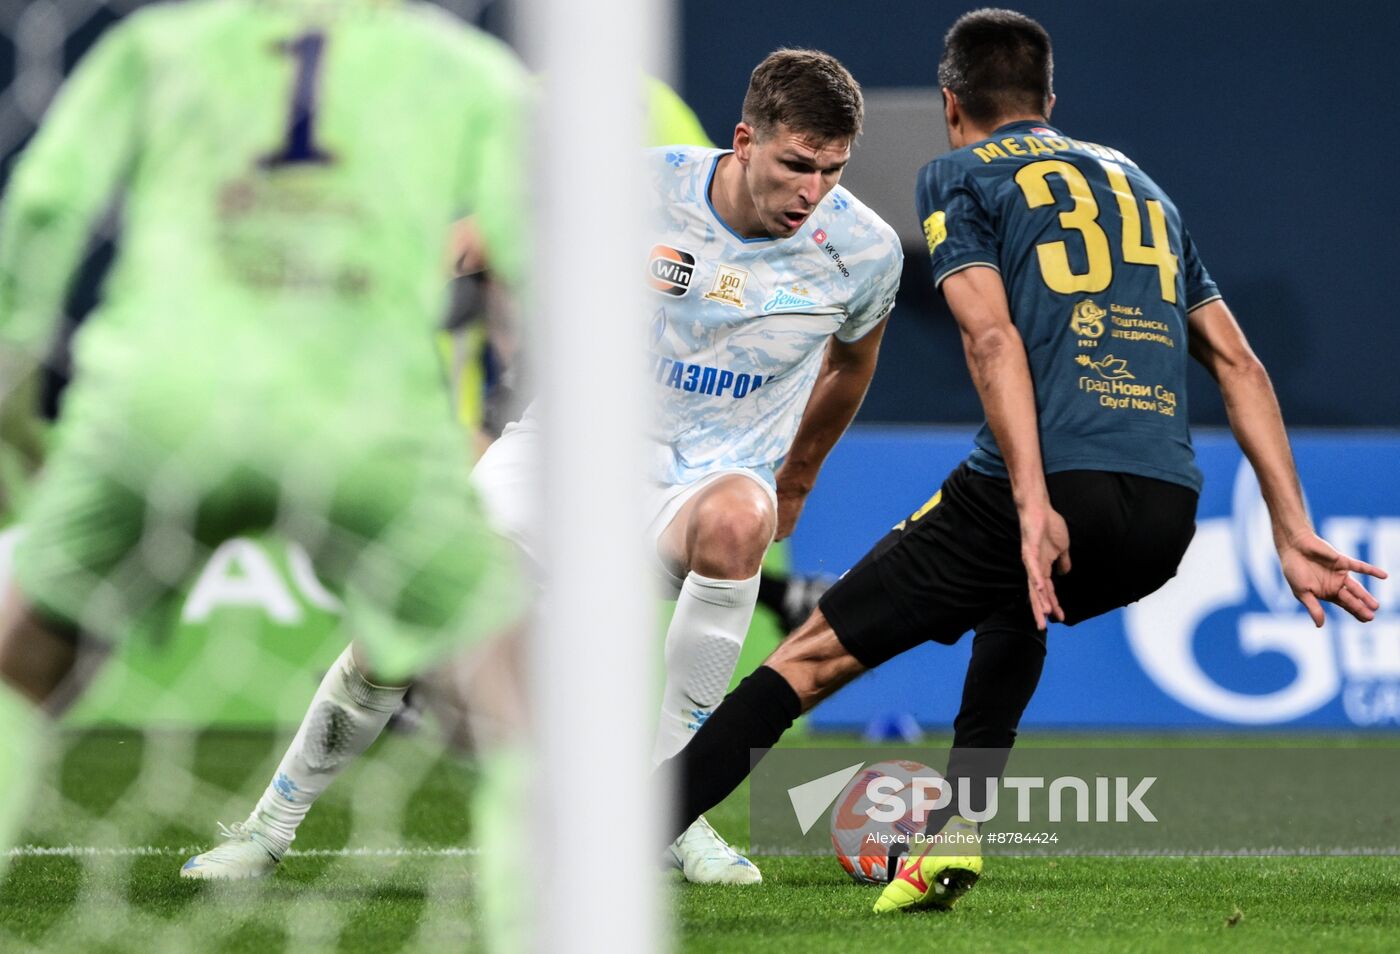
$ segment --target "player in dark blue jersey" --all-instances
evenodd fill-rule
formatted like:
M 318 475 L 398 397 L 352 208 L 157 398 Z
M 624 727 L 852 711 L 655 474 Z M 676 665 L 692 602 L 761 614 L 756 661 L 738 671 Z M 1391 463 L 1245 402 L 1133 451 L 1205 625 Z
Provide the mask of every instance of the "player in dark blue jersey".
M 936 279 L 961 330 L 968 364 L 987 417 L 975 450 L 929 501 L 887 535 L 823 597 L 816 612 L 720 705 L 678 758 L 683 825 L 719 801 L 749 772 L 751 750 L 770 748 L 797 716 L 861 673 L 926 640 L 953 643 L 969 628 L 976 632 L 947 772 L 950 781 L 967 779 L 973 801 L 999 775 L 1043 666 L 1047 620 L 1075 623 L 1144 597 L 1172 577 L 1192 535 L 1200 481 L 1186 424 L 1185 361 L 1189 352 L 1219 383 L 1236 437 L 1255 470 L 1269 511 L 1284 575 L 1318 626 L 1325 621 L 1320 601 L 1331 601 L 1362 622 L 1372 620 L 1379 604 L 1350 573 L 1386 574 L 1331 548 L 1310 526 L 1273 387 L 1206 271 L 1170 199 L 1122 152 L 1073 139 L 1048 123 L 1053 100 L 1050 39 L 1038 23 L 1010 10 L 979 10 L 959 18 L 947 35 L 939 73 L 952 152 L 927 165 L 918 176 L 918 203 Z M 875 906 L 876 912 L 951 905 L 981 874 L 975 827 L 956 804 L 930 816 L 928 832 L 941 838 L 910 854 Z
M 1199 491 L 1202 479 L 1195 463 L 1186 419 L 1185 368 L 1188 352 L 1187 314 L 1221 298 L 1169 198 L 1123 152 L 1068 137 L 1037 116 L 970 133 L 983 138 L 925 165 L 919 175 L 916 197 L 937 284 L 977 266 L 999 273 L 1012 324 L 1024 343 L 1031 374 L 1045 473 L 1075 470 L 1113 471 L 1157 478 Z M 980 430 L 969 466 L 983 474 L 1005 478 L 1009 474 L 990 423 Z M 965 126 L 962 110 L 953 115 Z

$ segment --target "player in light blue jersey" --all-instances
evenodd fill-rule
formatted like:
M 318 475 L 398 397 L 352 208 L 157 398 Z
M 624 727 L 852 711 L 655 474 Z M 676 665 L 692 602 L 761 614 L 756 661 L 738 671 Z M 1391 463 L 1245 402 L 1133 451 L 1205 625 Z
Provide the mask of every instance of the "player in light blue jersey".
M 864 117 L 860 87 L 840 63 L 822 52 L 780 49 L 755 68 L 730 150 L 665 146 L 649 152 L 651 230 L 639 264 L 654 295 L 650 313 L 652 377 L 659 410 L 648 472 L 650 530 L 658 566 L 678 604 L 666 636 L 666 682 L 654 756 L 659 761 L 676 755 L 719 703 L 733 673 L 758 596 L 760 563 L 770 543 L 790 534 L 824 459 L 854 416 L 874 371 L 879 341 L 899 283 L 903 255 L 894 230 L 838 184 Z M 539 554 L 535 483 L 540 432 L 528 413 L 485 453 L 471 479 L 499 526 L 530 554 Z M 701 818 L 672 845 L 673 857 L 691 881 L 749 883 L 761 880 L 757 869 L 723 842 Z
M 678 487 L 723 470 L 744 470 L 775 486 L 775 467 L 788 451 L 831 339 L 854 348 L 890 311 L 903 259 L 896 236 L 883 221 L 839 185 L 817 207 L 780 209 L 771 229 L 792 228 L 791 233 L 749 235 L 729 225 L 720 212 L 726 167 L 741 170 L 731 150 L 654 149 L 649 157 L 658 199 L 648 265 L 650 286 L 661 295 L 652 317 L 650 362 L 660 409 L 656 425 L 652 478 L 661 484 Z M 879 337 L 863 346 L 872 351 Z M 795 489 L 785 480 L 784 494 Z

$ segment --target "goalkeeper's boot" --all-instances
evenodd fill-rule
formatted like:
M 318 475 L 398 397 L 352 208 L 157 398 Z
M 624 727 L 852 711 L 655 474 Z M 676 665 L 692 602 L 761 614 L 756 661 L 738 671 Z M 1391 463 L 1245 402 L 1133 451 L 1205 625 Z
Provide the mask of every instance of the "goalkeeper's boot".
M 181 877 L 208 880 L 238 880 L 258 878 L 269 874 L 277 867 L 283 852 L 269 837 L 247 822 L 240 822 L 228 827 L 219 822 L 219 833 L 226 839 L 221 845 L 187 860 L 180 870 Z
M 983 865 L 975 823 L 955 814 L 945 825 L 938 835 L 926 845 L 923 853 L 906 857 L 895 876 L 885 888 L 873 908 L 875 913 L 925 909 L 947 910 L 976 883 L 981 874 Z
M 762 881 L 761 874 L 756 866 L 727 843 L 708 823 L 702 815 L 669 847 L 669 852 L 677 867 L 681 868 L 686 879 L 692 883 L 713 884 L 754 884 Z

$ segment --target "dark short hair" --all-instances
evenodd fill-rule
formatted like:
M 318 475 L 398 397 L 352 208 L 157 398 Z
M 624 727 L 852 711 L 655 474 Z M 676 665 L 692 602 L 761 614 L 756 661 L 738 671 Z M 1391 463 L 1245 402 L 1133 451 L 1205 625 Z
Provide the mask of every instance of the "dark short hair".
M 974 122 L 989 123 L 1005 116 L 1028 113 L 1044 115 L 1053 89 L 1053 60 L 1050 36 L 1038 22 L 1020 13 L 1006 9 L 984 8 L 967 13 L 959 18 L 948 31 L 938 72 L 939 84 L 955 94 L 961 108 Z
M 824 52 L 806 49 L 780 49 L 767 56 L 753 71 L 743 105 L 742 120 L 753 127 L 760 138 L 773 132 L 780 122 L 795 131 L 823 142 L 855 138 L 861 130 L 863 119 L 863 99 L 859 84 L 839 61 Z

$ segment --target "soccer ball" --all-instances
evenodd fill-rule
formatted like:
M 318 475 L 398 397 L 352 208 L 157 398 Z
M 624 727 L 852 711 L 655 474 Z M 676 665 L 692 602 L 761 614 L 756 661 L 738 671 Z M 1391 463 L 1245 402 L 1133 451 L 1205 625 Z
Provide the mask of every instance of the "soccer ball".
M 942 778 L 941 773 L 919 762 L 896 760 L 876 763 L 866 767 L 848 784 L 834 804 L 830 818 L 831 838 L 837 860 L 854 881 L 861 884 L 886 884 L 898 869 L 898 859 L 908 851 L 908 840 L 923 829 L 923 823 L 914 821 L 911 794 L 914 778 Z M 871 783 L 883 777 L 895 780 L 898 784 L 886 783 L 881 792 L 902 798 L 908 808 L 901 818 L 892 822 L 876 821 L 867 810 L 883 808 L 872 799 L 868 790 Z M 936 791 L 928 791 L 927 797 L 936 797 Z

